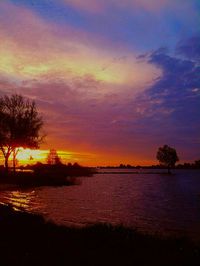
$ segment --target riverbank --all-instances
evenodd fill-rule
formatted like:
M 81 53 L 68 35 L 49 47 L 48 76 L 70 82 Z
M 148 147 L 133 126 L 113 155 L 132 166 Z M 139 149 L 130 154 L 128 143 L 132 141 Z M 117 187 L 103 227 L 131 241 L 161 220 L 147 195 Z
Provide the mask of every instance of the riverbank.
M 28 187 L 49 186 L 63 186 L 74 185 L 78 183 L 76 177 L 87 176 L 92 176 L 94 171 L 90 168 L 78 166 L 73 168 L 73 166 L 69 167 L 64 165 L 54 165 L 56 166 L 38 164 L 40 165 L 31 169 L 27 169 L 14 172 L 12 171 L 6 173 L 4 169 L 0 171 L 0 184 L 9 185 L 14 185 L 20 188 Z
M 200 243 L 192 243 L 189 239 L 179 238 L 164 238 L 157 236 L 146 235 L 129 228 L 125 228 L 121 226 L 114 226 L 102 224 L 94 225 L 83 228 L 73 228 L 56 225 L 50 222 L 46 222 L 41 216 L 29 214 L 24 212 L 15 212 L 11 207 L 0 205 L 0 256 L 2 265 L 21 265 L 19 266 L 32 265 L 67 265 L 71 266 L 82 265 L 100 265 L 104 266 L 109 265 L 120 265 L 124 266 L 129 265 L 158 265 L 162 266 L 177 265 L 186 265 L 191 266 L 200 264 Z

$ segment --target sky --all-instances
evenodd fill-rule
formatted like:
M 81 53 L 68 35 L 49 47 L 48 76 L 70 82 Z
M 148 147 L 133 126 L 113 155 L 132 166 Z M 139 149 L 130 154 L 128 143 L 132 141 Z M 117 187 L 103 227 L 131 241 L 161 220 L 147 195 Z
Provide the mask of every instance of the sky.
M 200 23 L 200 0 L 53 0 L 0 0 L 0 96 L 18 93 L 36 102 L 39 111 L 42 115 L 45 123 L 44 131 L 47 137 L 41 147 L 42 151 L 54 148 L 59 151 L 65 161 L 77 161 L 84 165 L 117 165 L 121 163 L 136 165 L 141 164 L 150 165 L 156 163 L 156 154 L 158 147 L 166 144 L 175 148 L 182 162 L 200 159 Z

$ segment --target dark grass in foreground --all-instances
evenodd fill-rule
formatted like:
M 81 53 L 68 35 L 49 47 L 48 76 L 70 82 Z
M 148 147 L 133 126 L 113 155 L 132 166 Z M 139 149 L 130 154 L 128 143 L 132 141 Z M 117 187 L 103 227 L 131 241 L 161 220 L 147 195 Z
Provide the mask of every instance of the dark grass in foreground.
M 25 266 L 38 265 L 66 265 L 73 266 L 80 265 L 82 266 L 89 265 L 93 266 L 120 265 L 124 266 L 129 265 L 161 265 L 159 266 L 186 265 L 191 266 L 196 265 L 200 265 L 200 248 L 198 243 L 195 244 L 184 238 L 161 238 L 140 233 L 132 229 L 125 228 L 121 226 L 104 225 L 100 224 L 83 228 L 71 228 L 55 225 L 49 222 L 45 222 L 42 217 L 21 212 L 15 212 L 9 207 L 0 205 L 0 265 L 6 266 L 15 265 Z

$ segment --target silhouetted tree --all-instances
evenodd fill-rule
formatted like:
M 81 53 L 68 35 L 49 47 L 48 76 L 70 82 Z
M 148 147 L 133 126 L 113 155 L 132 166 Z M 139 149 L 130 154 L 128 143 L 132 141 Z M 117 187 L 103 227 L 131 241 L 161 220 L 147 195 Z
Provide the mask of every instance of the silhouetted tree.
M 55 149 L 51 149 L 49 152 L 48 156 L 47 157 L 47 163 L 50 165 L 57 165 L 62 164 L 60 157 L 58 155 L 56 150 Z
M 20 95 L 15 94 L 10 96 L 2 96 L 0 99 L 0 148 L 3 154 L 5 161 L 5 167 L 8 172 L 8 161 L 12 153 L 13 157 L 13 167 L 15 171 L 15 167 L 16 157 L 20 147 L 27 148 L 38 148 L 44 136 L 40 136 L 40 131 L 42 127 L 43 123 L 41 116 L 39 115 L 34 101 L 26 99 Z
M 80 168 L 81 167 L 76 161 L 73 165 L 74 168 Z
M 194 164 L 195 168 L 200 168 L 200 160 L 196 160 Z
M 176 162 L 180 160 L 179 159 L 177 155 L 176 149 L 172 148 L 167 145 L 162 146 L 164 147 L 159 147 L 158 152 L 157 150 L 157 155 L 156 157 L 157 159 L 160 163 L 168 168 L 168 172 L 169 174 L 171 173 L 170 169 L 175 166 Z

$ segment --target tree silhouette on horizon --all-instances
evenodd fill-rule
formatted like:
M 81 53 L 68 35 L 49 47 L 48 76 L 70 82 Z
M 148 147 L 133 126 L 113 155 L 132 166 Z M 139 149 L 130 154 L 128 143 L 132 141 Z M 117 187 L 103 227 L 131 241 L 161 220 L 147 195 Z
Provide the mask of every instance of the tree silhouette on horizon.
M 164 147 L 159 147 L 156 157 L 159 162 L 163 165 L 167 167 L 168 171 L 168 174 L 171 174 L 171 168 L 175 166 L 176 162 L 180 160 L 179 159 L 175 148 L 173 148 L 167 145 L 162 146 Z
M 57 165 L 62 164 L 60 157 L 58 155 L 57 151 L 54 149 L 50 149 L 49 153 L 47 157 L 47 164 L 52 165 Z
M 43 125 L 43 121 L 36 108 L 35 102 L 25 98 L 22 95 L 14 94 L 10 96 L 5 95 L 5 96 L 0 97 L 0 149 L 4 157 L 5 163 L 6 172 L 8 172 L 8 161 L 11 155 L 13 155 L 13 168 L 15 172 L 15 166 L 16 158 L 19 148 L 39 148 L 39 145 L 42 141 L 44 136 L 40 136 L 40 132 Z

